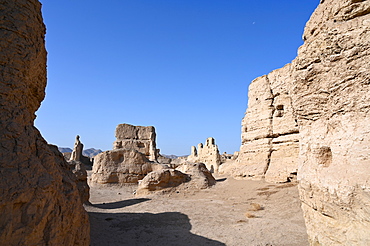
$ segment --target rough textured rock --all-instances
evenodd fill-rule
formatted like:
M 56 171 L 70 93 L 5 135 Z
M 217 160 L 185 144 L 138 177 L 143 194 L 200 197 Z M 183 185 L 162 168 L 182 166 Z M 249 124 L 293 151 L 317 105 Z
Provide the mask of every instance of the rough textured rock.
M 200 163 L 204 163 L 209 170 L 213 173 L 213 172 L 217 173 L 220 165 L 221 163 L 221 157 L 219 153 L 218 147 L 215 143 L 215 139 L 211 137 L 206 140 L 204 147 L 202 143 L 198 144 L 198 149 L 194 146 L 191 147 L 191 155 L 188 156 L 187 159 L 188 162 Z
M 82 153 L 83 149 L 83 145 L 80 140 L 80 136 L 78 135 L 77 134 L 73 150 L 71 154 L 70 160 L 73 161 L 81 161 Z
M 291 65 L 289 64 L 284 67 L 274 71 L 267 75 L 255 79 L 249 86 L 248 103 L 248 108 L 242 122 L 242 144 L 236 165 L 234 165 L 234 175 L 256 179 L 264 178 L 269 182 L 285 182 L 293 179 L 297 175 L 299 146 L 298 140 L 299 136 L 298 125 L 293 110 L 291 97 L 289 93 L 289 87 L 291 80 Z
M 75 175 L 76 179 L 77 186 L 80 194 L 81 200 L 84 204 L 89 202 L 90 193 L 89 195 L 90 190 L 88 185 L 87 182 L 87 172 L 84 164 L 90 165 L 92 164 L 88 158 L 82 155 L 83 147 L 83 145 L 80 140 L 80 136 L 78 135 L 77 134 L 76 138 L 73 151 L 67 155 L 66 153 L 62 154 L 67 161 L 73 174 Z
M 116 134 L 115 132 L 116 140 L 114 143 L 114 149 L 129 149 L 136 150 L 141 153 L 142 153 L 151 161 L 156 161 L 158 156 L 158 152 L 156 148 L 156 137 L 155 128 L 152 126 L 135 126 L 127 124 L 119 124 L 116 128 Z
M 116 139 L 113 150 L 103 152 L 95 156 L 91 180 L 91 184 L 110 184 L 136 183 L 145 177 L 150 172 L 166 168 L 166 165 L 162 165 L 157 162 L 150 161 L 150 159 L 157 160 L 159 150 L 156 149 L 156 145 L 155 138 L 156 136 L 154 127 L 135 126 L 126 124 L 119 124 L 116 128 Z
M 58 150 L 56 146 L 48 145 L 34 125 L 35 113 L 44 97 L 46 82 L 46 53 L 44 43 L 45 28 L 41 17 L 41 4 L 34 0 L 5 0 L 0 2 L 0 50 L 0 107 L 0 172 L 1 176 L 0 183 L 0 245 L 89 245 L 89 225 L 88 216 L 83 207 L 75 181 L 74 177 L 62 155 Z
M 151 162 L 147 159 L 145 155 L 135 150 L 127 149 L 115 149 L 117 150 L 106 151 L 99 154 L 95 156 L 93 168 L 92 179 L 91 178 L 92 184 L 103 184 L 114 183 L 118 184 L 127 183 L 136 183 L 140 180 L 144 178 L 148 173 L 153 171 L 158 170 L 165 168 L 163 165 L 157 163 Z
M 255 118 L 256 125 L 252 116 L 243 121 L 247 127 L 243 134 L 243 145 L 241 149 L 241 160 L 246 160 L 243 166 L 248 173 L 248 162 L 253 163 L 249 166 L 256 175 L 263 175 L 265 170 L 266 179 L 275 180 L 282 175 L 275 175 L 285 166 L 282 162 L 274 167 L 274 161 L 279 162 L 282 156 L 292 165 L 296 156 L 296 128 L 292 119 L 296 119 L 299 126 L 299 140 L 298 173 L 300 195 L 310 241 L 310 245 L 370 245 L 370 123 L 370 0 L 322 0 L 307 24 L 303 36 L 305 43 L 299 49 L 297 58 L 290 64 L 256 80 L 252 84 L 249 90 L 261 92 L 257 94 L 250 94 L 249 105 L 257 103 L 259 99 L 264 99 L 258 107 L 249 106 L 264 113 Z M 274 104 L 276 100 L 276 89 L 283 89 L 285 102 L 291 101 L 292 113 L 287 126 L 284 122 L 274 122 L 278 108 Z M 281 136 L 285 138 L 281 153 L 274 149 Z M 276 138 L 276 126 L 280 129 L 281 135 Z M 264 162 L 263 166 L 258 166 L 257 161 Z M 289 168 L 288 172 L 294 170 Z
M 304 33 L 305 44 L 299 48 L 298 56 L 293 62 L 293 83 L 291 89 L 293 104 L 300 126 L 300 151 L 298 175 L 300 194 L 311 245 L 370 245 L 370 104 L 370 1 L 352 0 L 326 0 L 321 2 L 307 24 Z
M 216 184 L 216 180 L 215 179 L 210 172 L 203 163 L 188 163 L 179 165 L 177 169 L 165 169 L 151 172 L 147 175 L 139 183 L 137 191 L 137 195 L 145 195 L 150 194 L 151 191 L 166 190 L 172 190 L 172 188 L 176 187 L 176 190 L 205 189 Z
M 228 161 L 235 160 L 236 158 L 237 157 L 233 154 L 227 154 L 225 151 L 224 153 L 220 155 L 221 159 L 221 163 L 224 163 Z
M 205 164 L 201 163 L 185 163 L 187 164 L 182 164 L 177 167 L 176 169 L 190 176 L 191 182 L 188 183 L 194 188 L 199 189 L 203 189 L 207 188 L 216 184 L 216 181 L 211 172 L 206 168 Z
M 74 174 L 78 190 L 79 190 L 80 197 L 82 202 L 86 204 L 90 203 L 89 202 L 90 193 L 90 189 L 87 182 L 87 172 L 84 163 L 80 161 L 76 161 L 70 160 L 68 163 L 70 167 L 72 173 Z
M 295 179 L 298 167 L 299 140 L 299 134 L 297 121 L 293 109 L 291 97 L 289 93 L 289 86 L 292 79 L 291 74 L 292 66 L 289 64 L 284 67 L 254 80 L 249 86 L 248 101 L 248 108 L 242 122 L 242 144 L 238 158 L 237 163 L 232 166 L 232 174 L 239 177 L 257 179 L 265 178 L 269 182 L 286 182 Z
M 177 170 L 173 169 L 164 169 L 162 170 L 154 171 L 145 176 L 143 180 L 140 181 L 137 191 L 137 194 L 140 195 L 149 194 L 150 191 L 154 191 L 161 190 L 167 188 L 179 186 L 181 184 L 190 180 L 189 176 Z

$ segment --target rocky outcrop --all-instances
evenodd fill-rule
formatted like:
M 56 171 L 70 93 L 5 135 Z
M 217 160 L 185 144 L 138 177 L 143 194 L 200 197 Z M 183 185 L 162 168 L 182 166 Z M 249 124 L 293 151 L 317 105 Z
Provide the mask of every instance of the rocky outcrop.
M 6 0 L 0 2 L 0 48 L 0 105 L 0 171 L 1 175 L 0 184 L 0 245 L 89 245 L 89 225 L 88 216 L 83 207 L 76 184 L 75 179 L 66 162 L 56 146 L 48 145 L 39 132 L 33 125 L 36 111 L 45 95 L 46 77 L 46 53 L 44 43 L 45 28 L 41 17 L 41 4 L 35 0 Z
M 306 42 L 299 49 L 298 56 L 292 63 L 294 70 L 292 71 L 293 83 L 291 87 L 292 102 L 300 128 L 300 150 L 298 176 L 300 195 L 311 245 L 370 245 L 370 123 L 370 1 L 340 0 L 326 0 L 321 2 L 307 24 L 303 36 Z
M 144 178 L 149 173 L 153 171 L 160 170 L 167 167 L 156 162 L 151 161 L 149 159 L 156 160 L 158 156 L 158 150 L 156 149 L 155 134 L 155 130 L 153 126 L 146 127 L 142 126 L 136 126 L 125 124 L 119 124 L 116 129 L 116 136 L 117 140 L 114 143 L 114 149 L 110 151 L 106 151 L 99 154 L 94 158 L 93 172 L 91 178 L 92 184 L 112 184 L 135 183 Z
M 209 170 L 213 173 L 213 172 L 217 173 L 220 165 L 221 163 L 221 157 L 219 153 L 218 147 L 215 143 L 215 139 L 211 137 L 207 139 L 204 147 L 202 143 L 198 144 L 198 149 L 194 146 L 191 147 L 191 155 L 188 156 L 187 159 L 188 162 L 199 163 L 204 163 L 208 169 Z
M 83 145 L 80 140 L 80 136 L 78 135 L 77 134 L 73 150 L 71 154 L 70 160 L 73 161 L 81 161 L 82 153 L 83 149 Z
M 116 140 L 113 145 L 114 145 L 114 150 L 119 149 L 127 149 L 136 150 L 141 153 L 142 153 L 151 161 L 156 161 L 158 156 L 158 152 L 156 148 L 156 137 L 155 128 L 152 126 L 135 126 L 127 124 L 119 124 L 116 128 L 115 137 L 116 135 Z
M 235 168 L 234 175 L 241 177 L 247 177 L 255 179 L 265 178 L 269 182 L 286 182 L 296 178 L 298 166 L 299 140 L 299 133 L 297 121 L 293 110 L 291 97 L 289 93 L 289 86 L 292 80 L 291 75 L 291 65 L 289 64 L 282 68 L 277 70 L 269 74 L 256 79 L 249 85 L 248 104 L 248 108 L 242 122 L 242 144 Z
M 216 184 L 216 181 L 211 172 L 206 168 L 205 164 L 201 163 L 186 163 L 178 166 L 176 169 L 190 176 L 190 178 L 191 182 L 189 182 L 190 186 L 197 189 L 203 189 L 207 188 Z
M 157 170 L 163 169 L 165 167 L 157 163 L 151 162 L 147 159 L 145 155 L 135 150 L 129 149 L 115 149 L 117 150 L 106 151 L 101 153 L 96 156 L 94 160 L 93 171 L 91 180 L 93 184 L 106 184 L 113 183 L 117 184 L 130 183 L 138 183 L 138 181 L 142 179 L 150 172 Z
M 138 186 L 137 193 L 139 195 L 143 195 L 148 194 L 152 191 L 156 191 L 178 186 L 181 184 L 190 180 L 189 176 L 177 170 L 173 169 L 164 169 L 162 170 L 154 171 L 149 173 L 145 176 L 143 180 L 141 180 Z
M 205 189 L 216 184 L 216 180 L 215 179 L 210 172 L 203 163 L 187 163 L 179 165 L 177 169 L 164 169 L 148 173 L 139 183 L 137 191 L 137 195 L 147 195 L 154 191 L 170 191 L 177 186 L 176 190 L 194 190 Z
M 90 189 L 87 183 L 87 172 L 84 164 L 87 163 L 87 165 L 91 165 L 90 159 L 82 155 L 83 147 L 83 145 L 80 140 L 80 136 L 78 135 L 77 134 L 76 138 L 73 151 L 70 153 L 64 153 L 63 155 L 64 157 L 67 161 L 71 170 L 74 175 L 76 179 L 77 186 L 80 194 L 81 200 L 84 203 L 88 203 L 90 195 L 89 196 Z
M 273 181 L 280 179 L 279 170 L 286 169 L 287 173 L 292 172 L 297 153 L 297 139 L 299 139 L 298 170 L 299 189 L 310 242 L 311 245 L 370 245 L 370 147 L 370 20 L 370 1 L 358 0 L 322 0 L 307 24 L 303 36 L 305 43 L 299 49 L 297 58 L 290 64 L 256 80 L 251 84 L 247 114 L 243 122 L 243 142 L 239 158 L 241 169 L 245 169 L 245 175 L 264 176 Z M 280 158 L 286 159 L 293 165 L 287 168 Z M 288 113 L 289 122 L 276 121 L 284 118 Z M 299 127 L 299 135 L 296 134 L 296 122 Z M 276 150 L 277 142 L 283 151 Z M 281 103 L 275 96 L 283 96 Z M 275 161 L 280 163 L 273 168 Z M 255 110 L 255 119 L 251 110 Z M 264 163 L 259 167 L 258 162 Z
M 74 174 L 76 183 L 78 188 L 81 200 L 84 204 L 89 204 L 90 193 L 90 189 L 87 182 L 87 172 L 84 164 L 80 161 L 76 161 L 70 160 L 68 163 L 70 167 L 72 173 Z

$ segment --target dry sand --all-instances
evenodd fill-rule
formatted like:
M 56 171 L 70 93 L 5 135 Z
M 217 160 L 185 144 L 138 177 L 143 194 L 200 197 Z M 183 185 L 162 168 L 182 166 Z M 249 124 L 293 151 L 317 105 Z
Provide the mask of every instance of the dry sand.
M 214 187 L 197 191 L 180 189 L 166 194 L 158 193 L 145 197 L 138 197 L 133 194 L 137 186 L 111 187 L 91 187 L 90 193 L 92 205 L 85 207 L 90 216 L 91 230 L 91 246 L 102 245 L 128 245 L 132 246 L 139 245 L 157 246 L 166 245 L 205 245 L 252 246 L 256 245 L 265 246 L 303 246 L 308 245 L 307 236 L 299 200 L 297 186 L 290 183 L 284 184 L 270 184 L 263 181 L 237 180 L 230 177 L 217 177 L 218 181 Z

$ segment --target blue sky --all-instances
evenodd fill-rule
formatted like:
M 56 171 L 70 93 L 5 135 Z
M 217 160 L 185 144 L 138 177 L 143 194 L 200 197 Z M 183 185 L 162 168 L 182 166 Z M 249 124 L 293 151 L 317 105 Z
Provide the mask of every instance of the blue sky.
M 283 66 L 295 58 L 299 46 L 303 43 L 301 38 L 305 24 L 318 4 L 319 0 L 268 0 L 252 1 L 242 0 L 116 0 L 104 1 L 90 0 L 42 0 L 44 21 L 47 27 L 46 44 L 48 52 L 48 82 L 45 99 L 37 113 L 36 125 L 48 142 L 63 147 L 72 147 L 77 133 L 87 149 L 91 147 L 107 150 L 112 149 L 116 124 L 155 125 L 157 134 L 157 147 L 161 149 L 161 153 L 183 155 L 190 154 L 190 147 L 204 141 L 209 137 L 215 138 L 221 152 L 232 153 L 239 150 L 241 121 L 246 110 L 248 86 L 253 79 Z

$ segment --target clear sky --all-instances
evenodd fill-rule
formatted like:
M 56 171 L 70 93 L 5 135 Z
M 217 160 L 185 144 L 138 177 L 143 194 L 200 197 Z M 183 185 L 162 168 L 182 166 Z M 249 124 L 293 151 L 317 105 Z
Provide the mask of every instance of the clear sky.
M 247 105 L 248 84 L 255 78 L 283 66 L 295 58 L 297 49 L 301 45 L 304 26 L 320 0 L 261 0 L 257 1 L 239 0 L 112 0 L 108 1 L 94 0 L 42 0 L 44 21 L 47 27 L 46 44 L 48 52 L 48 82 L 45 99 L 37 113 L 36 125 L 48 142 L 63 147 L 73 147 L 75 137 L 78 133 L 86 148 L 112 149 L 116 124 L 124 123 L 147 126 L 155 125 L 157 136 L 157 146 L 163 154 L 190 155 L 190 147 L 204 141 L 209 137 L 214 137 L 221 153 L 239 151 L 241 122 Z

